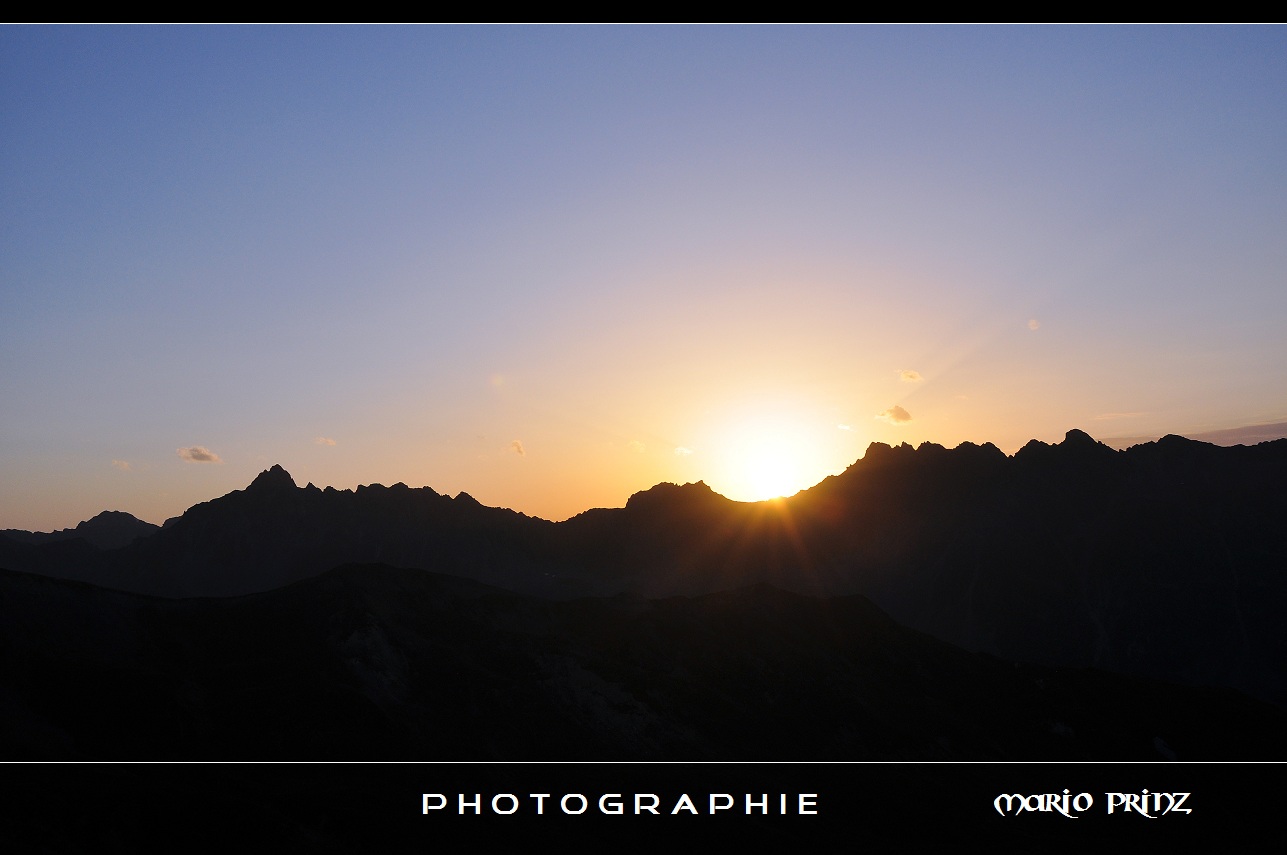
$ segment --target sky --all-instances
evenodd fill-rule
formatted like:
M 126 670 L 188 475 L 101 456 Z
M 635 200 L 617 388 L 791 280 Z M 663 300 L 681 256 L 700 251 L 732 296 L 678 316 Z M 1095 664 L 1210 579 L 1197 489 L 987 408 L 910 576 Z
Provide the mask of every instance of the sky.
M 56 530 L 114 508 L 156 523 L 237 488 L 278 462 L 302 485 L 410 484 L 558 520 L 664 482 L 701 481 L 739 501 L 796 491 L 852 465 L 872 442 L 992 442 L 1010 454 L 1032 438 L 1054 443 L 1073 427 L 1099 438 L 1223 432 L 1287 422 L 1287 27 L 20 27 L 0 28 L 0 529 Z

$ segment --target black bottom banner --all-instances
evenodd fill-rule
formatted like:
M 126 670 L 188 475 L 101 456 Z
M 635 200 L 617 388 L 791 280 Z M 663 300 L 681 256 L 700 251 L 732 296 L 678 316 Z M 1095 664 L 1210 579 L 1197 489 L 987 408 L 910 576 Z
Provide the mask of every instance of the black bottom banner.
M 1026 851 L 1107 843 L 1113 848 L 1253 843 L 1274 851 L 1286 845 L 1279 803 L 1287 794 L 1276 764 L 922 764 L 916 763 L 516 764 L 402 763 L 384 764 L 218 764 L 7 764 L 4 768 L 4 806 L 0 842 L 23 847 L 8 851 L 66 851 L 87 846 L 135 849 L 264 844 L 323 852 L 371 851 L 375 848 L 436 845 L 447 839 L 516 840 L 527 846 L 603 845 L 631 849 L 655 843 L 852 846 L 877 842 L 918 848 L 927 843 L 986 843 L 995 849 Z

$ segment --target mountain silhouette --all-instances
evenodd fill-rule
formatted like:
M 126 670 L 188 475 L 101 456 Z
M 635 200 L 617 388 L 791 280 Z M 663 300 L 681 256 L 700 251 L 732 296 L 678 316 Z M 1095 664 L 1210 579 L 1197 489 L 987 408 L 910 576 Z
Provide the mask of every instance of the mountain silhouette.
M 299 487 L 280 465 L 263 472 L 245 489 L 195 506 L 161 529 L 121 547 L 100 550 L 84 542 L 38 543 L 0 539 L 0 566 L 154 597 L 237 596 L 263 592 L 318 576 L 339 565 L 379 563 L 457 576 L 546 600 L 624 594 L 649 598 L 704 595 L 759 584 L 814 597 L 866 596 L 898 622 L 952 644 L 1012 661 L 1098 669 L 1198 685 L 1232 687 L 1278 704 L 1287 703 L 1287 634 L 1279 618 L 1287 608 L 1287 551 L 1279 521 L 1287 517 L 1287 440 L 1227 448 L 1171 436 L 1119 452 L 1074 429 L 1058 444 L 1031 442 L 1009 457 L 991 444 L 896 446 L 875 443 L 848 470 L 790 498 L 760 503 L 734 502 L 699 484 L 662 484 L 632 496 L 623 509 L 594 509 L 559 524 L 403 484 L 341 490 Z
M 37 533 L 12 529 L 0 531 L 0 536 L 22 543 L 44 544 L 80 538 L 99 550 L 115 549 L 127 545 L 137 538 L 146 537 L 159 530 L 158 526 L 138 519 L 130 514 L 122 511 L 104 511 L 70 529 L 49 533 Z

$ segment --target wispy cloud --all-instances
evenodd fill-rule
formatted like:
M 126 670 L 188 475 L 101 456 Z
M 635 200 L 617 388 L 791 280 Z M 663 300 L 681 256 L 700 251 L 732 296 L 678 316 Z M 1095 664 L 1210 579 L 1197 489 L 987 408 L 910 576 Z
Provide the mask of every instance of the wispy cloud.
M 1029 329 L 1034 331 L 1040 328 L 1041 324 L 1037 319 L 1033 318 L 1028 321 L 1027 325 Z
M 221 463 L 223 462 L 217 454 L 202 446 L 192 446 L 177 449 L 176 452 L 180 458 L 187 462 L 196 463 Z
M 912 420 L 912 416 L 903 408 L 897 405 L 884 411 L 876 416 L 877 419 L 883 420 L 891 424 L 900 424 L 908 422 Z
M 516 439 L 510 442 L 509 449 L 520 456 L 525 456 L 525 450 L 522 442 Z
M 1219 445 L 1232 445 L 1243 444 L 1252 445 L 1262 442 L 1275 440 L 1287 437 L 1287 422 L 1251 425 L 1243 427 L 1183 434 L 1189 438 Z
M 674 449 L 675 455 L 680 456 L 688 456 L 693 454 L 695 452 L 691 449 L 683 446 L 679 446 Z
M 117 459 L 112 459 L 111 465 L 121 471 L 131 471 L 131 465 L 129 461 Z
M 837 427 L 839 430 L 848 431 L 852 431 L 853 429 L 851 425 L 845 424 L 838 424 Z
M 922 375 L 917 371 L 909 369 L 903 369 L 897 372 L 901 381 L 911 383 L 917 383 L 922 381 L 923 379 Z
M 1094 420 L 1112 420 L 1124 418 L 1131 418 L 1143 415 L 1143 412 L 1123 412 L 1121 413 L 1105 413 L 1093 417 Z
M 323 446 L 334 446 L 338 443 L 334 439 L 321 436 L 317 436 L 314 441 L 317 444 Z
M 628 444 L 628 448 L 633 452 L 638 454 L 642 454 L 646 452 L 646 445 L 642 442 L 637 440 L 633 440 Z

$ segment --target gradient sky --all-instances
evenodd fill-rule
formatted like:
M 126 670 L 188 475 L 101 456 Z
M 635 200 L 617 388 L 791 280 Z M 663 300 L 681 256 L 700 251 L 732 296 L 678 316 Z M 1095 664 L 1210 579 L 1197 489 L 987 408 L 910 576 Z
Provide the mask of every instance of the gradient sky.
M 664 481 L 698 481 L 739 500 L 807 486 L 859 459 L 869 442 L 993 442 L 1010 453 L 1032 438 L 1056 442 L 1073 426 L 1102 438 L 1202 432 L 1287 421 L 1287 28 L 450 27 L 0 28 L 0 528 L 58 529 L 113 508 L 156 522 L 245 484 L 274 462 L 318 486 L 406 482 L 558 520 Z

